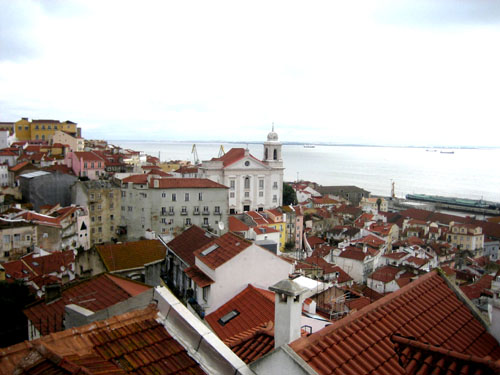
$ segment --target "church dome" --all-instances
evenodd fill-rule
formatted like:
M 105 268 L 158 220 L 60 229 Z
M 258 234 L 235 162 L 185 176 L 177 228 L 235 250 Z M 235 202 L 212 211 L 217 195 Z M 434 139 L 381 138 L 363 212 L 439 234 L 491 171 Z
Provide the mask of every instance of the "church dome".
M 267 136 L 267 140 L 268 142 L 272 141 L 277 142 L 278 140 L 278 135 L 274 130 L 274 124 L 272 130 Z

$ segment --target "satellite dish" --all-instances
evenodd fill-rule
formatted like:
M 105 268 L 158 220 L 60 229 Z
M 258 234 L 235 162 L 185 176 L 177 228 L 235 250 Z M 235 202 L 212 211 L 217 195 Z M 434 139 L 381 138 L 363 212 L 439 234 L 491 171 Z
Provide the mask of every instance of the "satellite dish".
M 218 226 L 221 231 L 223 231 L 225 227 L 224 223 L 221 221 L 219 221 Z

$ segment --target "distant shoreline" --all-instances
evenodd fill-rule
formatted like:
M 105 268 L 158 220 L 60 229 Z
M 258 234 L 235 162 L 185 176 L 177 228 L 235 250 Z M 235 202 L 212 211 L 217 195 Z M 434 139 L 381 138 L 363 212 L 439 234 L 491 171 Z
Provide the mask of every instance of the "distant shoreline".
M 435 145 L 431 146 L 429 145 L 425 146 L 413 145 L 388 145 L 366 144 L 342 143 L 316 142 L 317 143 L 305 142 L 288 142 L 280 142 L 284 145 L 291 145 L 302 146 L 306 145 L 323 146 L 348 147 L 369 147 L 392 148 L 411 148 L 435 150 L 452 149 L 500 149 L 500 146 L 496 147 L 490 146 L 443 146 Z M 201 144 L 218 144 L 222 143 L 227 144 L 262 144 L 262 141 L 236 141 L 214 140 L 207 141 L 195 140 L 177 141 L 179 140 L 138 140 L 116 139 L 114 140 L 108 140 L 107 143 L 120 142 L 154 143 L 158 143 Z

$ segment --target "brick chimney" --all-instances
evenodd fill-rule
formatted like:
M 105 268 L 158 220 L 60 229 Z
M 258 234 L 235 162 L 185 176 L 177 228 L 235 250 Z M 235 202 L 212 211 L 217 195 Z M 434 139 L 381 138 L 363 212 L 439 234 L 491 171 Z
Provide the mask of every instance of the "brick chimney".
M 301 319 L 303 295 L 307 290 L 292 280 L 285 279 L 268 288 L 275 293 L 275 349 L 285 344 L 289 344 L 299 338 L 301 334 Z

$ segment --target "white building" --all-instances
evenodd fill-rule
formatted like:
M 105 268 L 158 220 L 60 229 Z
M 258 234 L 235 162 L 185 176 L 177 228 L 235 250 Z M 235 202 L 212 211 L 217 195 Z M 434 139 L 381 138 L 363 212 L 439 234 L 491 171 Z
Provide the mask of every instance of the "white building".
M 229 209 L 232 214 L 255 210 L 260 211 L 277 207 L 282 205 L 283 175 L 282 145 L 278 139 L 278 134 L 273 131 L 268 134 L 264 147 L 263 161 L 250 154 L 248 149 L 238 148 L 233 148 L 223 156 L 203 162 L 199 170 L 200 174 L 205 177 L 229 187 Z

